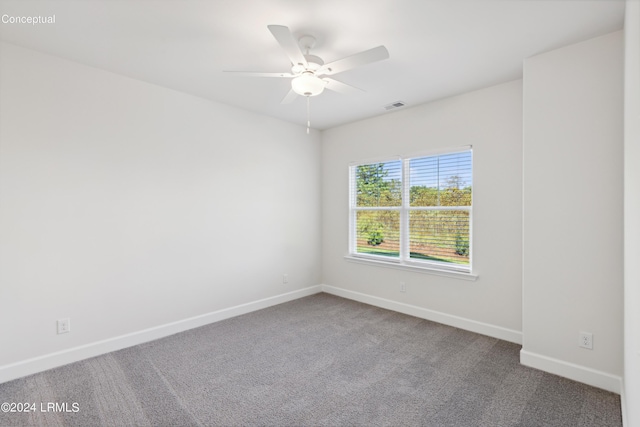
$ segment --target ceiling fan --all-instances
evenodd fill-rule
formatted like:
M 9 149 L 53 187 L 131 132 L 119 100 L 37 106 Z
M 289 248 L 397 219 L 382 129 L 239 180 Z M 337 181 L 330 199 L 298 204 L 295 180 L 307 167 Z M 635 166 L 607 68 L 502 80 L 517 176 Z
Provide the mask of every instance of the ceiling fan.
M 326 88 L 339 93 L 350 94 L 362 92 L 362 90 L 329 77 L 328 77 L 357 67 L 389 58 L 388 50 L 383 45 L 325 64 L 321 58 L 308 52 L 315 46 L 316 40 L 313 36 L 305 35 L 296 41 L 288 27 L 279 25 L 268 25 L 269 30 L 283 49 L 290 60 L 292 66 L 290 72 L 276 73 L 233 71 L 225 71 L 239 75 L 257 77 L 291 78 L 291 89 L 280 102 L 284 104 L 290 103 L 299 95 L 307 97 L 307 112 L 309 97 L 321 94 Z M 307 133 L 309 125 L 309 120 L 307 120 Z

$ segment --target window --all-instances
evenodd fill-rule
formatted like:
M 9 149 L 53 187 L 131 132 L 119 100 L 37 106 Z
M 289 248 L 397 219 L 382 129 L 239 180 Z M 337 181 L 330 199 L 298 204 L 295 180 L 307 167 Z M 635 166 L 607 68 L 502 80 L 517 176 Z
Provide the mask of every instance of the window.
M 350 168 L 350 255 L 375 260 L 421 267 L 471 273 L 472 167 L 472 151 L 470 147 L 435 155 L 390 159 L 385 161 L 354 164 Z

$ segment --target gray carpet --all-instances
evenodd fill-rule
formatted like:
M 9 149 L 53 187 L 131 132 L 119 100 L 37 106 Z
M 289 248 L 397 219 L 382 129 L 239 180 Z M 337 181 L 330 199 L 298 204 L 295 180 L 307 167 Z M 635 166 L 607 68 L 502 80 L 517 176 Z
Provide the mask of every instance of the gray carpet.
M 346 425 L 369 426 L 621 426 L 620 396 L 519 365 L 518 345 L 325 294 L 319 294 L 249 314 L 0 385 L 0 402 L 31 402 L 39 405 L 35 413 L 0 413 L 0 426 L 42 425 L 111 426 L 222 426 L 245 425 L 304 426 Z M 40 402 L 67 403 L 69 412 L 41 412 Z

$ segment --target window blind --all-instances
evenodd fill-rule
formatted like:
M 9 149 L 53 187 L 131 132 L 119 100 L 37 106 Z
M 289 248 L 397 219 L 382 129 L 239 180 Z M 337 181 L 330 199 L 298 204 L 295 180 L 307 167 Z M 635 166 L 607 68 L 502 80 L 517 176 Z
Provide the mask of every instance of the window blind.
M 382 162 L 352 166 L 352 196 L 354 235 L 353 249 L 356 253 L 398 258 L 400 254 L 400 212 L 402 205 L 402 161 L 401 160 Z
M 407 208 L 409 212 L 408 237 L 409 242 L 408 258 L 414 260 L 424 260 L 466 266 L 470 266 L 470 221 L 472 201 L 472 155 L 470 150 L 460 152 L 408 159 L 410 172 L 409 179 L 405 184 L 409 187 L 410 202 Z

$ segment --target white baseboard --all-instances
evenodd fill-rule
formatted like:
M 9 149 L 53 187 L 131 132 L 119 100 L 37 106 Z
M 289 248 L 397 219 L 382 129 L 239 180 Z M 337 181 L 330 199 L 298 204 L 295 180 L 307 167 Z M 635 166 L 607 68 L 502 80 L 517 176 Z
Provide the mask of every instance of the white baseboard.
M 243 304 L 143 330 L 72 348 L 61 351 L 40 356 L 0 367 L 0 383 L 19 378 L 92 357 L 151 341 L 191 329 L 283 303 L 321 292 L 321 284 L 310 287 Z
M 322 291 L 327 293 L 379 307 L 455 327 L 496 338 L 515 343 L 522 344 L 522 333 L 518 331 L 505 328 L 452 315 L 416 306 L 352 291 L 323 284 Z
M 573 380 L 599 388 L 619 394 L 622 392 L 622 378 L 614 375 L 557 359 L 541 355 L 524 350 L 520 351 L 520 363 L 524 365 Z
M 630 424 L 628 424 L 627 417 L 627 411 L 625 387 L 624 377 L 621 381 L 621 385 L 620 398 L 621 404 L 622 426 L 625 427 L 630 427 Z

